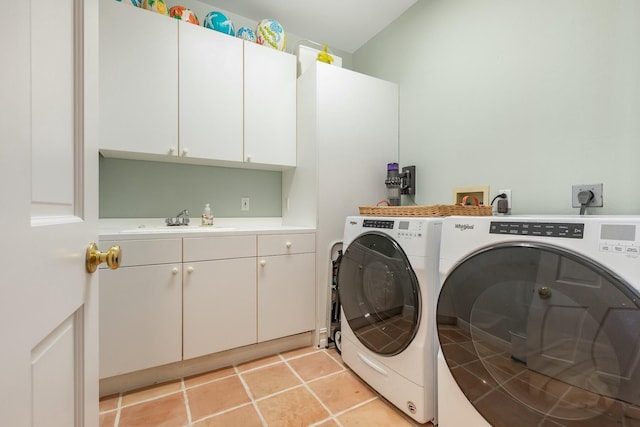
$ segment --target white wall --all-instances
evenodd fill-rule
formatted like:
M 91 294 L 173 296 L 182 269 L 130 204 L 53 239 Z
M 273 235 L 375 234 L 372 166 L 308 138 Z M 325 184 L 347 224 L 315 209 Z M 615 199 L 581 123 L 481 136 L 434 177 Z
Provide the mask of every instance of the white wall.
M 451 203 L 452 188 L 457 186 L 490 185 L 492 197 L 499 188 L 513 189 L 513 213 L 578 213 L 571 205 L 571 184 L 604 183 L 604 208 L 589 208 L 590 214 L 640 214 L 640 190 L 635 187 L 640 179 L 640 0 L 420 0 L 409 11 L 353 55 L 353 68 L 360 72 L 397 82 L 400 88 L 400 165 L 417 165 L 417 204 Z

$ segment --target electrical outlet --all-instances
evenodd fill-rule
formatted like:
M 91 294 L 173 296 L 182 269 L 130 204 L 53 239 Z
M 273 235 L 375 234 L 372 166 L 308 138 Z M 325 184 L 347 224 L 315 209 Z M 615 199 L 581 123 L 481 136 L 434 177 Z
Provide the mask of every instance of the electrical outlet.
M 603 183 L 595 184 L 572 185 L 572 208 L 580 208 L 581 206 L 580 202 L 578 199 L 578 193 L 585 191 L 592 191 L 595 197 L 585 206 L 592 207 L 603 207 Z
M 498 190 L 497 194 L 501 194 L 503 193 L 507 196 L 506 198 L 507 202 L 507 206 L 509 210 L 509 212 L 512 208 L 512 190 L 510 189 L 501 189 L 503 190 Z
M 249 211 L 250 209 L 250 198 L 248 197 L 242 197 L 241 200 L 241 211 Z

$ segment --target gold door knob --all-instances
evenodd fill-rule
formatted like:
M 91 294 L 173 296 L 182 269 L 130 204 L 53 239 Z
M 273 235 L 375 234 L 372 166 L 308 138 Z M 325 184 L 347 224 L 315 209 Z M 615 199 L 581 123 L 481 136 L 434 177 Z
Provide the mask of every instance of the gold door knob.
M 538 289 L 538 293 L 541 298 L 543 299 L 547 299 L 551 297 L 552 296 L 552 292 L 550 288 L 546 287 L 542 287 Z
M 111 269 L 116 269 L 120 266 L 121 258 L 121 248 L 117 245 L 111 246 L 107 252 L 100 252 L 96 243 L 91 243 L 88 247 L 86 253 L 86 270 L 90 273 L 95 272 L 100 264 L 104 262 Z

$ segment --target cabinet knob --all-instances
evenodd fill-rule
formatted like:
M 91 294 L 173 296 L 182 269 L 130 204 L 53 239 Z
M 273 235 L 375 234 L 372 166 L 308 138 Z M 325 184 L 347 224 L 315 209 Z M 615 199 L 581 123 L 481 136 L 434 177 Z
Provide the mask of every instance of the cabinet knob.
M 169 147 L 169 154 L 171 154 L 175 153 L 176 149 L 175 147 Z
M 264 259 L 260 261 L 260 265 L 263 267 L 265 266 L 267 262 L 266 263 L 266 259 L 265 261 Z
M 189 274 L 193 272 L 194 271 L 194 267 L 193 266 L 189 266 L 187 269 L 187 271 Z
M 183 149 L 182 150 L 182 156 L 187 156 L 188 154 L 188 150 L 189 149 L 185 148 Z
M 172 274 L 176 275 L 179 271 L 180 270 L 176 267 L 175 266 L 172 270 Z
M 285 243 L 285 245 L 287 248 L 291 248 L 292 244 L 292 242 L 288 241 Z

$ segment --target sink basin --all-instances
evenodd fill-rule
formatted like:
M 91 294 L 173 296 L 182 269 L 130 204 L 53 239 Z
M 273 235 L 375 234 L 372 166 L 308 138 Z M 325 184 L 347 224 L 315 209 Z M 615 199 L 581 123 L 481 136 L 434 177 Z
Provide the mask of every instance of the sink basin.
M 201 232 L 209 232 L 232 231 L 236 229 L 232 227 L 220 227 L 212 226 L 214 227 L 206 226 L 208 227 L 196 226 L 154 226 L 150 227 L 142 226 L 137 228 L 122 230 L 121 233 L 132 234 L 145 234 L 168 233 L 178 233 Z

